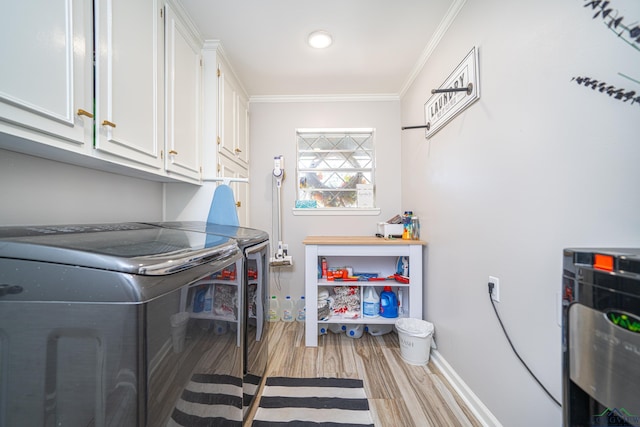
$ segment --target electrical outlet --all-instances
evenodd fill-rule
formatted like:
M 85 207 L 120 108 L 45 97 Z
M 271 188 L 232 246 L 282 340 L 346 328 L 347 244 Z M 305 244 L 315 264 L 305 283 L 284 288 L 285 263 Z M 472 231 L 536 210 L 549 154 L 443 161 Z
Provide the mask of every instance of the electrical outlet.
M 493 276 L 489 276 L 488 282 L 494 284 L 494 285 L 492 293 L 492 299 L 496 302 L 500 302 L 500 289 L 499 278 Z

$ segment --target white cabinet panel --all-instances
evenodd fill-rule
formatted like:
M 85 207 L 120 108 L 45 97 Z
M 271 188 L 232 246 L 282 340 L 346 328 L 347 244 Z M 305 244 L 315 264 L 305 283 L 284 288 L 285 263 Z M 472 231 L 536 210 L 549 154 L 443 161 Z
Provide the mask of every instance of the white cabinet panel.
M 229 185 L 232 189 L 234 194 L 240 226 L 249 226 L 249 205 L 248 207 L 249 186 L 248 182 L 230 182 Z M 227 158 L 220 155 L 219 162 L 219 177 L 226 178 L 235 178 L 248 179 L 248 170 Z
M 162 167 L 161 152 L 163 141 L 163 30 L 163 11 L 157 0 L 139 1 L 117 0 L 96 0 L 96 83 L 96 149 L 158 169 Z
M 0 15 L 0 49 L 3 65 L 0 69 L 0 123 L 0 130 L 16 134 L 9 126 L 16 124 L 41 134 L 61 138 L 49 142 L 54 145 L 62 140 L 65 149 L 80 150 L 85 143 L 91 141 L 93 121 L 90 117 L 77 115 L 78 109 L 92 113 L 92 8 L 81 0 L 35 0 L 26 2 L 6 2 Z
M 241 91 L 240 86 L 234 78 L 229 66 L 224 61 L 220 60 L 218 64 L 218 76 L 219 80 L 218 97 L 219 104 L 218 111 L 218 130 L 219 144 L 218 149 L 219 153 L 237 162 L 248 168 L 248 101 Z
M 165 19 L 165 36 L 166 92 L 165 121 L 166 125 L 165 142 L 166 147 L 165 166 L 167 171 L 195 179 L 200 179 L 201 115 L 202 65 L 200 49 L 192 38 L 182 22 L 178 20 L 171 8 L 167 7 Z
M 232 78 L 224 62 L 219 62 L 218 68 L 219 86 L 218 98 L 219 106 L 219 127 L 218 131 L 219 137 L 219 152 L 228 157 L 233 159 L 236 155 L 235 149 L 236 135 L 237 111 L 237 92 Z
M 237 149 L 236 151 L 238 159 L 243 165 L 248 165 L 249 161 L 249 110 L 248 101 L 242 97 L 238 97 L 238 126 Z

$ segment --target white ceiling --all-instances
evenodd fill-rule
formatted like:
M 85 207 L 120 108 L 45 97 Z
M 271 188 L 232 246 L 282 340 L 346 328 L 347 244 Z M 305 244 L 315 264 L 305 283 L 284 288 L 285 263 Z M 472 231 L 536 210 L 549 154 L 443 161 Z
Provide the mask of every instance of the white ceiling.
M 421 66 L 428 46 L 433 38 L 437 38 L 458 0 L 206 0 L 179 0 L 205 40 L 219 40 L 224 53 L 250 96 L 399 95 L 410 82 L 413 75 Z M 307 34 L 318 29 L 323 29 L 333 34 L 334 42 L 328 49 L 315 50 L 306 45 Z

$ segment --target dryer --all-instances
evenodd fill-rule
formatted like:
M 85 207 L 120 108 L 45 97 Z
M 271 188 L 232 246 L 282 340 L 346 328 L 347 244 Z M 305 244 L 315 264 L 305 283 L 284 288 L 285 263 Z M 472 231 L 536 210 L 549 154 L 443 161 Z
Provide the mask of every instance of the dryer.
M 225 277 L 225 272 L 244 270 L 244 259 L 235 240 L 220 236 L 216 239 L 206 238 L 200 233 L 133 223 L 112 224 L 18 227 L 0 227 L 0 426 L 135 426 L 196 425 L 203 417 L 240 426 L 242 422 L 242 364 L 243 343 L 230 326 L 227 333 L 220 333 L 212 324 L 222 321 L 212 313 L 194 312 L 194 303 L 203 290 L 220 283 L 238 288 L 238 282 Z M 241 331 L 244 319 L 237 314 L 242 301 L 237 301 L 236 311 L 222 320 Z M 179 330 L 170 322 L 178 316 L 187 320 Z
M 147 223 L 158 227 L 201 233 L 206 236 L 206 242 L 215 243 L 221 236 L 234 239 L 240 248 L 244 256 L 243 290 L 244 300 L 242 315 L 244 319 L 244 349 L 243 372 L 244 404 L 245 416 L 253 401 L 266 370 L 268 357 L 268 336 L 269 272 L 269 235 L 261 230 L 250 228 L 216 224 L 198 221 L 177 221 L 173 222 Z

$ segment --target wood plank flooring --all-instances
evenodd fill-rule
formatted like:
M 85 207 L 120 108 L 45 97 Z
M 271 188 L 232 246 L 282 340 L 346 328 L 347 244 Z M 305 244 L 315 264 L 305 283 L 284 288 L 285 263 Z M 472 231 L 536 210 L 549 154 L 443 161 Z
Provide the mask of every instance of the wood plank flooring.
M 352 339 L 343 334 L 330 334 L 319 337 L 319 347 L 306 347 L 304 343 L 304 324 L 296 322 L 275 322 L 269 324 L 269 362 L 266 376 L 359 378 L 364 380 L 365 391 L 369 400 L 372 416 L 377 427 L 431 426 L 435 427 L 454 426 L 482 426 L 434 365 L 430 363 L 426 366 L 415 366 L 407 364 L 401 359 L 398 338 L 395 332 L 374 338 L 366 333 L 359 339 Z M 245 427 L 250 427 L 258 403 L 250 411 Z

